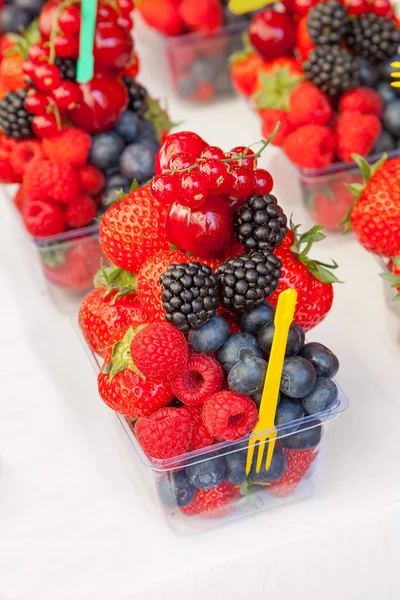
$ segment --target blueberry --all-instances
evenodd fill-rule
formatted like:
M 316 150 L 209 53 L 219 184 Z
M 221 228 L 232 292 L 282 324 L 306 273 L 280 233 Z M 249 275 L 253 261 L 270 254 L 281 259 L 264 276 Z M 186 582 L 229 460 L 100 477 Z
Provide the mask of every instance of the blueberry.
M 303 398 L 313 389 L 316 379 L 316 373 L 313 364 L 301 356 L 296 356 L 285 359 L 280 386 L 282 392 L 291 398 Z
M 225 457 L 221 456 L 216 456 L 188 466 L 187 466 L 185 471 L 188 480 L 192 485 L 198 489 L 210 489 L 215 487 L 220 484 L 225 479 L 226 467 Z
M 249 478 L 256 483 L 268 483 L 279 480 L 284 475 L 287 465 L 287 461 L 284 453 L 279 446 L 275 446 L 271 463 L 268 471 L 264 468 L 268 450 L 267 445 L 264 449 L 263 462 L 259 473 L 256 472 L 257 452 L 259 451 L 259 447 L 255 446 L 252 464 L 249 475 Z
M 140 120 L 139 133 L 139 141 L 141 142 L 146 139 L 154 139 L 156 136 L 156 130 L 155 126 L 153 122 L 149 120 L 142 119 Z
M 363 85 L 374 88 L 379 80 L 379 73 L 377 69 L 367 60 L 361 57 L 361 77 Z
M 304 409 L 307 414 L 310 415 L 329 410 L 336 406 L 338 395 L 338 389 L 334 381 L 330 379 L 319 377 L 317 380 L 313 389 L 306 397 L 302 398 L 301 402 Z
M 253 335 L 257 335 L 261 327 L 267 323 L 273 322 L 275 313 L 275 308 L 267 302 L 259 305 L 250 311 L 241 313 L 238 320 L 240 329 L 245 332 L 249 333 Z
M 275 328 L 274 324 L 271 322 L 266 324 L 261 328 L 257 337 L 258 344 L 266 355 L 269 356 L 271 349 L 274 336 Z M 285 356 L 291 356 L 298 353 L 302 346 L 300 332 L 291 324 L 289 331 L 287 344 L 285 354 Z
M 17 5 L 11 4 L 7 4 L 1 9 L 0 14 L 0 29 L 4 32 L 8 32 L 19 33 L 21 28 L 25 28 L 25 29 L 29 26 L 32 19 L 31 13 L 21 10 Z
M 389 82 L 380 82 L 377 87 L 377 92 L 380 97 L 385 105 L 396 100 L 398 98 L 397 93 L 393 87 L 391 86 Z
M 157 484 L 157 493 L 161 504 L 169 508 L 184 507 L 191 503 L 196 491 L 187 478 L 184 471 L 177 471 L 163 475 Z
M 190 331 L 188 338 L 188 342 L 195 352 L 207 354 L 215 352 L 222 346 L 225 344 L 229 336 L 229 325 L 226 320 L 219 316 L 213 316 L 208 322 L 199 329 Z
M 392 57 L 383 62 L 379 65 L 379 70 L 381 78 L 389 82 L 392 80 L 392 73 L 397 70 L 393 67 L 391 67 L 391 63 L 395 61 L 400 61 L 400 55 L 396 55 Z
M 194 95 L 196 91 L 197 86 L 195 80 L 191 77 L 182 77 L 178 82 L 178 91 L 180 95 L 186 98 Z
M 239 394 L 246 395 L 252 395 L 263 388 L 267 367 L 267 362 L 261 358 L 255 357 L 245 357 L 244 359 L 237 362 L 230 371 L 228 377 L 228 385 L 231 390 Z
M 92 137 L 92 145 L 89 156 L 88 162 L 101 169 L 106 169 L 115 165 L 117 165 L 125 145 L 123 140 L 115 131 L 111 131 L 99 134 Z
M 336 356 L 324 345 L 316 342 L 310 342 L 303 347 L 299 354 L 301 356 L 311 362 L 315 370 L 318 377 L 333 378 L 337 373 L 339 369 L 339 362 Z
M 294 322 L 293 321 L 292 325 L 297 331 L 299 334 L 301 342 L 301 347 L 304 345 L 305 341 L 305 332 L 303 328 L 298 324 Z
M 400 99 L 388 103 L 384 109 L 382 120 L 385 127 L 391 133 L 396 137 L 400 137 Z
M 283 429 L 285 433 L 288 432 L 293 432 L 297 430 L 299 426 L 299 424 L 294 425 L 289 428 L 284 426 L 293 421 L 296 421 L 304 417 L 305 413 L 301 403 L 299 400 L 294 400 L 286 397 L 282 397 L 280 402 L 277 408 L 275 418 L 275 425 Z
M 18 8 L 26 11 L 34 15 L 38 15 L 43 6 L 44 2 L 43 0 L 15 0 L 15 4 Z
M 117 173 L 109 177 L 106 181 L 106 189 L 117 190 L 121 188 L 126 188 L 127 185 L 129 190 L 131 184 L 130 180 L 126 177 L 119 173 Z
M 224 345 L 219 350 L 218 355 L 218 359 L 227 374 L 239 360 L 244 360 L 245 357 L 257 357 L 262 358 L 262 353 L 258 345 L 255 337 L 247 333 L 237 333 L 230 336 Z
M 141 143 L 127 145 L 122 154 L 120 160 L 120 167 L 122 174 L 131 179 L 131 180 L 135 179 L 139 181 L 150 180 L 154 174 L 154 165 L 156 152 Z
M 226 469 L 225 480 L 229 482 L 237 485 L 242 483 L 247 479 L 246 468 L 247 452 L 240 451 L 236 451 L 229 454 L 225 456 L 226 464 Z
M 158 140 L 154 138 L 146 138 L 140 141 L 140 143 L 144 146 L 145 146 L 149 148 L 156 153 L 157 153 L 160 147 L 160 144 Z
M 396 148 L 396 142 L 392 134 L 387 131 L 383 129 L 375 142 L 372 153 L 381 153 L 392 150 Z
M 194 79 L 197 83 L 201 83 L 212 82 L 216 76 L 216 68 L 213 60 L 205 56 L 201 56 L 193 62 L 191 66 L 191 72 Z
M 313 448 L 317 446 L 320 443 L 322 435 L 322 429 L 320 420 L 315 419 L 315 420 L 307 422 L 301 424 L 297 431 L 293 434 L 279 438 L 280 443 L 286 448 L 296 450 L 303 450 Z
M 131 143 L 137 141 L 139 137 L 140 126 L 141 120 L 138 115 L 131 111 L 127 110 L 122 114 L 120 119 L 114 128 L 114 130 L 117 134 L 121 136 L 126 143 Z

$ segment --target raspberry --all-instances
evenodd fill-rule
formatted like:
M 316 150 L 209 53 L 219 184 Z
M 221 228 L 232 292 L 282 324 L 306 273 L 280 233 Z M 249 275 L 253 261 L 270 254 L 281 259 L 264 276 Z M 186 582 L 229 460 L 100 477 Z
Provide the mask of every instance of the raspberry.
M 226 481 L 213 488 L 207 489 L 197 490 L 192 502 L 186 506 L 181 508 L 181 512 L 187 515 L 197 515 L 209 518 L 220 518 L 230 513 L 234 508 L 236 503 L 240 498 L 240 489 L 232 483 Z
M 43 139 L 43 151 L 48 158 L 57 160 L 58 162 L 76 167 L 82 166 L 86 164 L 91 145 L 91 136 L 86 132 L 77 128 L 70 128 L 64 130 L 57 135 Z
M 192 429 L 192 420 L 189 412 L 182 408 L 178 408 L 166 407 L 159 410 L 148 417 L 142 417 L 137 420 L 135 427 L 135 433 L 142 448 L 146 454 L 156 459 L 165 459 L 185 453 L 188 449 L 191 441 Z
M 189 359 L 186 367 L 175 376 L 171 381 L 172 391 L 179 400 L 185 404 L 192 405 L 196 405 L 203 404 L 206 399 L 221 389 L 223 378 L 223 372 L 220 364 L 211 357 L 206 355 L 192 355 Z
M 23 221 L 28 232 L 35 237 L 45 237 L 61 233 L 65 229 L 64 216 L 63 212 L 58 204 L 38 199 L 40 200 L 30 200 L 23 205 L 22 213 Z
M 24 179 L 24 185 L 27 196 L 32 200 L 50 200 L 62 203 L 67 203 L 76 197 L 79 192 L 79 185 L 77 173 L 70 165 L 62 164 L 54 160 L 42 159 L 38 158 L 30 162 L 25 172 Z
M 306 81 L 299 84 L 291 93 L 289 102 L 290 106 L 287 116 L 289 122 L 293 129 L 307 124 L 324 125 L 330 121 L 333 115 L 333 111 L 328 97 L 313 84 Z
M 278 121 L 281 123 L 280 127 L 278 131 L 271 142 L 271 144 L 278 146 L 282 145 L 284 140 L 292 130 L 292 128 L 287 117 L 287 112 L 278 109 L 268 108 L 259 110 L 259 114 L 262 120 L 262 134 L 264 139 L 267 139 L 272 133 Z
M 203 411 L 203 420 L 210 434 L 220 440 L 235 440 L 243 437 L 252 431 L 258 420 L 258 413 L 256 405 L 249 397 L 240 395 L 229 391 L 221 391 L 211 396 L 205 401 Z
M 10 138 L 8 139 L 2 135 L 0 130 L 0 183 L 20 183 L 22 179 L 21 175 L 16 172 L 13 167 L 11 163 L 11 154 L 16 145 L 16 141 Z
M 359 112 L 349 111 L 344 111 L 339 116 L 336 122 L 337 146 L 337 153 L 340 159 L 348 162 L 352 161 L 352 154 L 355 153 L 365 157 L 370 153 L 381 131 L 381 124 L 379 118 L 374 115 L 365 115 Z
M 71 228 L 78 228 L 89 224 L 96 217 L 96 205 L 93 199 L 87 194 L 80 194 L 69 202 L 65 214 L 65 223 Z
M 26 169 L 32 160 L 39 158 L 43 158 L 43 151 L 41 142 L 37 140 L 28 140 L 26 141 L 22 141 L 17 143 L 11 153 L 10 159 L 14 171 L 20 175 L 24 174 Z
M 340 100 L 339 105 L 339 112 L 350 111 L 355 111 L 364 114 L 374 115 L 378 117 L 382 116 L 383 107 L 383 103 L 377 92 L 368 87 L 359 87 L 343 95 Z
M 210 446 L 214 443 L 214 437 L 210 435 L 204 423 L 202 416 L 202 406 L 185 406 L 185 410 L 187 410 L 191 416 L 193 425 L 192 430 L 192 436 L 190 445 L 187 451 L 192 451 Z
M 13 202 L 17 210 L 21 212 L 24 204 L 25 198 L 25 192 L 23 186 L 24 185 L 20 185 L 13 199 Z
M 105 178 L 103 174 L 100 170 L 95 167 L 91 165 L 85 165 L 78 170 L 78 174 L 80 186 L 81 191 L 88 193 L 90 195 L 95 195 L 101 192 L 104 187 L 105 183 Z
M 288 135 L 283 144 L 283 149 L 290 160 L 299 167 L 309 169 L 318 169 L 326 167 L 333 162 L 335 154 L 335 145 L 336 145 L 334 133 L 328 128 L 324 126 L 310 124 L 301 127 Z
M 160 323 L 151 323 L 136 331 L 130 347 L 133 362 L 145 377 L 156 380 L 170 379 L 179 373 L 186 365 L 188 358 L 188 347 L 184 335 L 173 326 L 165 322 Z

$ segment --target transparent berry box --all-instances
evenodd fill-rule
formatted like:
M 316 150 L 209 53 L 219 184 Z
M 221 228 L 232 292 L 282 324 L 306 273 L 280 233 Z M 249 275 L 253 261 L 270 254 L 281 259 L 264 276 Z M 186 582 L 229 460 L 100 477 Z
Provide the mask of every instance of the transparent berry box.
M 359 167 L 354 163 L 337 162 L 323 169 L 304 169 L 298 168 L 299 179 L 304 205 L 313 220 L 321 224 L 331 231 L 342 232 L 344 227 L 338 224 L 346 217 L 353 200 L 351 193 L 347 186 L 351 183 L 361 183 L 363 179 Z M 387 152 L 388 158 L 396 158 L 400 156 L 400 148 Z M 382 153 L 367 157 L 368 162 L 372 164 L 382 157 Z
M 215 33 L 209 36 L 198 33 L 191 33 L 175 37 L 166 38 L 166 50 L 174 88 L 179 96 L 186 100 L 201 102 L 208 102 L 233 93 L 230 71 L 229 56 L 242 48 L 242 35 L 248 25 L 248 21 L 244 20 L 239 22 L 222 27 Z
M 115 412 L 115 414 L 127 438 L 132 457 L 140 474 L 141 485 L 137 492 L 145 494 L 149 501 L 155 505 L 163 518 L 172 529 L 185 534 L 196 533 L 236 519 L 308 497 L 319 491 L 323 485 L 329 423 L 347 409 L 350 401 L 338 386 L 337 404 L 330 410 L 291 421 L 277 428 L 277 438 L 271 465 L 267 473 L 262 469 L 257 482 L 241 475 L 251 435 L 233 442 L 223 442 L 164 460 L 153 459 L 144 452 L 137 439 L 134 429 L 134 421 Z M 222 482 L 208 489 L 194 490 L 187 485 L 188 468 L 193 477 L 193 469 L 201 473 L 208 470 L 213 462 Z M 78 333 L 84 344 L 97 375 L 100 371 L 103 359 L 92 352 L 86 344 L 82 332 Z M 301 477 L 298 482 L 287 476 L 290 466 L 294 479 L 301 469 Z M 273 479 L 279 475 L 280 480 L 266 483 L 265 479 Z M 193 493 L 197 494 L 198 502 L 193 505 Z M 253 460 L 253 467 L 258 453 L 256 445 Z M 268 434 L 267 430 L 256 435 Z M 251 469 L 250 476 L 256 478 Z M 264 462 L 267 455 L 264 448 Z M 198 509 L 200 514 L 193 514 Z

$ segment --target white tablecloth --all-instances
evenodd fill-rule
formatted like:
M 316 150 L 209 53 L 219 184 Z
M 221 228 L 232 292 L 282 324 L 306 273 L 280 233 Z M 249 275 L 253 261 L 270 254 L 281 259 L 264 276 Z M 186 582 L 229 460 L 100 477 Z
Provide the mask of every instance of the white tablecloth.
M 315 252 L 322 258 L 335 257 L 341 266 L 340 276 L 347 283 L 336 286 L 336 301 L 329 318 L 309 336 L 330 346 L 342 360 L 338 380 L 352 401 L 350 409 L 331 426 L 326 481 L 323 493 L 309 500 L 260 514 L 196 536 L 180 536 L 169 530 L 149 503 L 115 417 L 97 398 L 95 375 L 70 320 L 54 309 L 37 274 L 31 249 L 15 234 L 9 209 L 0 198 L 0 600 L 195 600 L 210 596 L 231 600 L 278 598 L 282 600 L 354 600 L 399 599 L 400 585 L 397 573 L 400 544 L 400 450 L 399 437 L 400 405 L 398 377 L 400 354 L 393 326 L 389 329 L 377 262 L 350 237 L 332 236 Z M 169 107 L 172 117 L 227 150 L 234 145 L 251 143 L 260 138 L 259 123 L 240 99 L 206 107 L 187 105 L 170 96 Z M 309 225 L 302 207 L 293 169 L 272 149 L 261 162 L 271 169 L 277 182 L 275 192 L 289 214 L 293 210 L 296 220 Z M 167 73 L 155 35 L 151 44 L 148 39 L 139 45 L 143 66 L 142 80 L 153 95 L 168 96 Z

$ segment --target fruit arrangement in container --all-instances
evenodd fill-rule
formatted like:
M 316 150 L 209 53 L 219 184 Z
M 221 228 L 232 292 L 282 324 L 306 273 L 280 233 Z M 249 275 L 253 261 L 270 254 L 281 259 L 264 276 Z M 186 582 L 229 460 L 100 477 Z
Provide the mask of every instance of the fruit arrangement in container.
M 324 240 L 320 225 L 303 234 L 287 218 L 273 193 L 273 179 L 268 172 L 257 167 L 257 159 L 270 140 L 262 141 L 258 151 L 239 146 L 228 152 L 209 145 L 192 131 L 168 135 L 156 158 L 156 175 L 150 185 L 135 189 L 104 212 L 100 225 L 100 245 L 107 259 L 95 278 L 95 289 L 84 298 L 78 319 L 89 348 L 103 363 L 97 380 L 100 398 L 118 414 L 138 452 L 156 480 L 157 501 L 169 521 L 184 531 L 208 526 L 199 517 L 240 516 L 314 491 L 325 424 L 348 405 L 333 379 L 339 368 L 338 358 L 321 343 L 306 343 L 305 333 L 324 319 L 332 306 L 335 263 L 327 265 L 307 257 L 313 243 Z M 277 439 L 269 469 L 245 468 L 249 436 L 258 423 L 258 413 L 275 333 L 274 316 L 280 293 L 290 288 L 298 293 L 293 323 L 289 329 L 275 420 Z
M 232 74 L 233 83 L 240 92 L 250 98 L 261 119 L 263 136 L 267 136 L 278 118 L 283 124 L 273 143 L 280 146 L 291 162 L 298 167 L 302 191 L 307 208 L 317 220 L 331 229 L 338 229 L 351 203 L 351 196 L 345 187 L 348 182 L 347 163 L 351 163 L 353 152 L 365 157 L 388 151 L 396 155 L 400 136 L 400 99 L 397 89 L 390 85 L 392 70 L 390 63 L 396 59 L 400 41 L 400 31 L 390 4 L 385 0 L 377 2 L 328 0 L 328 2 L 296 2 L 282 14 L 271 7 L 253 17 L 248 30 L 248 41 L 243 51 L 233 57 Z M 269 32 L 271 23 L 280 25 L 278 43 Z
M 165 112 L 137 81 L 138 63 L 131 34 L 133 2 L 122 0 L 114 6 L 104 2 L 98 3 L 93 47 L 94 71 L 92 78 L 86 83 L 77 82 L 77 66 L 81 21 L 80 4 L 71 0 L 56 3 L 52 0 L 44 5 L 39 15 L 38 22 L 20 35 L 7 36 L 11 43 L 10 54 L 5 54 L 0 69 L 2 89 L 0 104 L 0 182 L 20 184 L 13 200 L 25 228 L 38 244 L 46 278 L 54 285 L 81 292 L 90 289 L 93 277 L 98 268 L 101 252 L 97 244 L 97 261 L 94 246 L 98 228 L 97 218 L 104 212 L 106 206 L 117 199 L 117 193 L 128 193 L 133 179 L 144 185 L 153 176 L 155 156 L 162 140 L 171 126 Z M 13 77 L 1 78 L 2 69 L 13 60 Z M 85 236 L 91 236 L 87 243 L 89 250 L 82 252 Z M 82 269 L 81 277 L 76 277 L 79 263 Z

